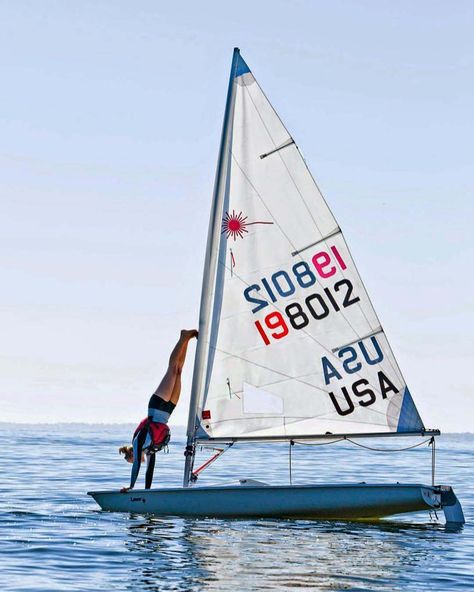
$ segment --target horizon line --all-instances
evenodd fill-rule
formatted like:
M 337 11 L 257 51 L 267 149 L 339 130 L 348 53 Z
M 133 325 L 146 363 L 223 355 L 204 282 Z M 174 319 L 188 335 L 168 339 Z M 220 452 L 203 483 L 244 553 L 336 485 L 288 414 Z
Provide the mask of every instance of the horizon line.
M 135 425 L 135 422 L 89 422 L 67 421 L 45 422 L 29 422 L 7 421 L 0 421 L 0 426 L 5 425 L 14 425 L 25 426 L 29 425 L 42 426 L 76 425 L 99 426 L 122 426 Z M 460 435 L 474 435 L 474 432 L 468 431 L 442 431 L 440 436 L 453 434 Z M 186 428 L 186 424 L 176 424 L 169 426 L 172 428 Z

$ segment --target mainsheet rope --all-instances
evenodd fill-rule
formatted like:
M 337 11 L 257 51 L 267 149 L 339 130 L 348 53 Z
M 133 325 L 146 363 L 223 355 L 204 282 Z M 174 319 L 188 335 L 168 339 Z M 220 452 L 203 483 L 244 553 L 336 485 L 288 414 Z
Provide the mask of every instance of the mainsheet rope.
M 348 442 L 354 445 L 368 450 L 380 452 L 399 452 L 408 450 L 416 448 L 421 446 L 425 444 L 431 445 L 432 443 L 434 446 L 434 436 L 421 442 L 407 447 L 391 449 L 392 448 L 377 448 L 368 446 L 355 441 L 349 438 L 345 437 L 337 440 L 333 440 L 329 442 L 315 443 L 306 442 L 291 440 L 290 443 L 295 444 L 309 446 L 320 446 L 332 444 L 337 443 L 343 441 Z
M 435 437 L 433 436 L 419 443 L 407 447 L 394 449 L 384 448 L 377 448 L 368 446 L 357 442 L 349 438 L 345 437 L 339 439 L 326 442 L 317 443 L 311 442 L 305 442 L 293 440 L 289 440 L 289 477 L 290 485 L 292 485 L 292 448 L 295 444 L 307 446 L 321 446 L 333 444 L 343 441 L 348 442 L 354 445 L 371 451 L 396 453 L 413 449 L 427 444 L 432 447 L 431 460 L 431 466 L 432 486 L 435 486 L 436 451 L 436 444 Z

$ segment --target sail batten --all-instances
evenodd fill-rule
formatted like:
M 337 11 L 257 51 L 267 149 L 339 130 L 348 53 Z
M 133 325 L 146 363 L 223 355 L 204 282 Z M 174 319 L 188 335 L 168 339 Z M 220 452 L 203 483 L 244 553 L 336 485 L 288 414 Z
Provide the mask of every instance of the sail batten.
M 293 255 L 291 256 L 296 256 L 303 252 L 320 244 L 321 243 L 326 241 L 336 235 L 342 232 L 340 228 L 338 226 L 337 228 L 327 235 L 312 243 L 299 249 L 291 253 Z
M 355 344 L 359 340 L 363 340 L 376 335 L 383 332 L 383 328 L 379 326 L 374 330 L 363 336 L 358 336 L 358 338 L 330 350 L 334 353 L 335 353 L 341 349 Z
M 195 410 L 201 439 L 276 439 L 320 437 L 328 432 L 384 434 L 423 432 L 423 424 L 338 224 L 322 195 L 293 139 L 240 55 L 232 79 L 233 106 L 227 122 L 226 167 L 222 173 L 226 189 L 219 203 L 220 235 L 215 237 L 216 266 L 209 278 L 213 303 L 208 310 L 208 329 L 200 338 L 205 357 Z
M 289 137 L 289 140 L 288 140 L 281 145 L 268 152 L 261 155 L 260 156 L 261 159 L 265 158 L 295 143 L 293 139 Z

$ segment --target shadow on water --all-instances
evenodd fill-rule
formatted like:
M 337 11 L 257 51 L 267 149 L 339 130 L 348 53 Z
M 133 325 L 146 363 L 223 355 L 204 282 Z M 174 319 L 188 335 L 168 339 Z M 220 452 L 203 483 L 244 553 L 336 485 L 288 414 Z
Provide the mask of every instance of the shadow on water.
M 401 584 L 420 563 L 429 564 L 442 547 L 450 543 L 442 538 L 447 529 L 442 524 L 410 524 L 391 521 L 357 522 L 271 520 L 199 520 L 174 518 L 166 519 L 131 515 L 125 546 L 132 555 L 140 557 L 140 561 L 135 563 L 128 589 L 159 590 L 167 589 L 184 590 L 260 589 L 381 590 L 389 590 Z

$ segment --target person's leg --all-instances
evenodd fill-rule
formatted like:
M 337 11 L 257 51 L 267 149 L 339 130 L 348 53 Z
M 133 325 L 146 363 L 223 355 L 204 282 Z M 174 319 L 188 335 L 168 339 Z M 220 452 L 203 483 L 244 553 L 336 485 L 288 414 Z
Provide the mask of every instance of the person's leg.
M 186 354 L 188 343 L 193 337 L 197 337 L 197 331 L 193 330 L 186 331 L 184 329 L 181 333 L 180 338 L 173 350 L 170 357 L 168 368 L 160 384 L 154 393 L 165 401 L 171 401 L 174 392 L 175 397 L 179 398 L 180 384 L 180 377 Z M 176 394 L 175 387 L 177 380 L 178 382 L 178 394 Z
M 145 479 L 145 487 L 146 489 L 150 489 L 152 484 L 153 476 L 155 465 L 155 460 L 156 454 L 147 454 L 147 467 Z
M 181 350 L 179 361 L 179 371 L 176 376 L 175 382 L 169 401 L 175 405 L 178 403 L 180 397 L 181 389 L 181 375 L 183 366 L 184 366 L 189 340 L 185 344 Z
M 169 401 L 175 405 L 177 404 L 180 397 L 181 389 L 181 370 L 176 376 L 176 377 L 174 385 Z

